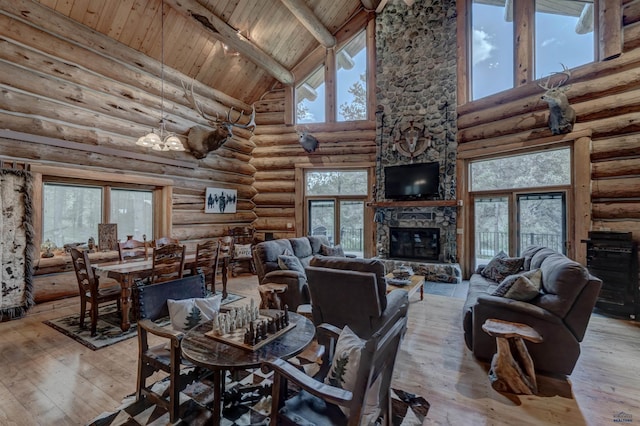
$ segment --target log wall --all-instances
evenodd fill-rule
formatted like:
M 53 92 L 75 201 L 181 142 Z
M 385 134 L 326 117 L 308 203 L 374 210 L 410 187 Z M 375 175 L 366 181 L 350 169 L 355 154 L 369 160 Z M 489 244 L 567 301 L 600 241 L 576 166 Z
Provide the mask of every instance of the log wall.
M 253 151 L 250 163 L 256 170 L 254 188 L 257 194 L 253 199 L 257 218 L 254 225 L 259 234 L 273 233 L 274 238 L 289 238 L 306 234 L 305 229 L 300 229 L 302 213 L 301 199 L 296 198 L 296 167 L 343 167 L 366 164 L 374 165 L 376 153 L 376 133 L 374 121 L 317 124 L 303 125 L 306 130 L 319 140 L 319 147 L 314 153 L 306 153 L 299 143 L 295 126 L 285 126 L 285 90 L 277 90 L 267 93 L 256 105 L 258 126 L 252 139 L 256 147 Z M 296 219 L 296 207 L 300 210 Z
M 591 134 L 591 181 L 585 183 L 591 187 L 591 212 L 577 211 L 575 218 L 586 215 L 592 218 L 587 225 L 593 230 L 633 232 L 634 239 L 640 244 L 640 51 L 640 0 L 627 0 L 620 3 L 622 14 L 622 54 L 609 59 L 579 67 L 572 72 L 570 89 L 567 93 L 570 102 L 577 114 L 577 121 L 572 132 L 579 135 Z M 533 82 L 499 94 L 459 106 L 458 133 L 459 153 L 470 152 L 476 151 L 478 155 L 497 154 L 519 146 L 523 148 L 537 140 L 549 138 L 551 134 L 547 127 L 548 110 L 546 104 L 539 100 L 541 93 L 537 83 Z M 587 248 L 578 241 L 572 242 L 583 255 Z
M 171 235 L 193 247 L 198 240 L 225 235 L 229 227 L 251 224 L 256 218 L 252 200 L 257 193 L 253 185 L 255 169 L 250 163 L 253 144 L 251 131 L 238 129 L 224 146 L 204 159 L 198 160 L 189 152 L 157 152 L 135 145 L 136 139 L 158 125 L 163 107 L 167 130 L 186 136 L 190 127 L 198 124 L 207 126 L 207 121 L 195 112 L 184 95 L 182 83 L 190 83 L 190 78 L 161 64 L 153 59 L 39 4 L 28 0 L 3 2 L 0 12 L 0 129 L 8 129 L 36 137 L 22 139 L 19 133 L 4 134 L 0 139 L 0 158 L 10 161 L 17 159 L 25 162 L 55 165 L 65 168 L 80 168 L 89 174 L 95 171 L 138 176 L 159 176 L 173 180 Z M 249 110 L 250 106 L 195 81 L 194 90 L 206 114 L 224 113 L 230 108 Z M 239 200 L 236 213 L 204 214 L 204 197 L 207 186 L 237 189 Z

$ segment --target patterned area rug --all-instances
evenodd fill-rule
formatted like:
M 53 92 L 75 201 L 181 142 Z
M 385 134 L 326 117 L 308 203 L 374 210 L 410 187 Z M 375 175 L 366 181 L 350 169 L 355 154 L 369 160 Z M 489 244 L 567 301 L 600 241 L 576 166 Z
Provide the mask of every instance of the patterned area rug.
M 137 329 L 134 325 L 127 331 L 123 332 L 120 328 L 120 316 L 117 311 L 116 303 L 100 306 L 99 311 L 99 318 L 97 324 L 96 336 L 91 337 L 90 332 L 90 320 L 88 312 L 85 319 L 85 328 L 80 328 L 79 324 L 80 314 L 78 313 L 57 319 L 44 321 L 44 324 L 48 325 L 93 350 L 97 350 L 102 348 L 133 337 L 137 335 Z M 227 298 L 222 300 L 222 305 L 237 301 L 245 297 L 229 292 Z M 169 318 L 157 322 L 162 326 L 169 324 Z
M 251 392 L 242 393 L 242 403 L 229 403 L 223 408 L 220 426 L 229 426 L 268 425 L 271 399 L 262 395 L 271 393 L 271 373 L 265 374 L 259 368 L 237 372 L 234 378 L 227 374 L 225 388 L 229 394 L 240 388 L 246 389 L 250 387 Z M 137 403 L 134 394 L 125 398 L 121 406 L 114 412 L 102 414 L 90 422 L 88 426 L 114 426 L 118 425 L 137 426 L 157 426 L 170 424 L 167 410 L 144 399 Z M 195 426 L 212 424 L 212 413 L 210 409 L 213 399 L 212 383 L 206 380 L 190 384 L 180 396 L 180 406 L 181 420 L 175 424 Z M 392 409 L 393 413 L 392 424 L 396 426 L 418 426 L 422 425 L 429 409 L 429 404 L 424 398 L 396 389 L 392 389 Z M 162 380 L 154 384 L 154 390 L 162 392 L 168 385 L 168 380 Z M 307 363 L 305 370 L 311 365 Z

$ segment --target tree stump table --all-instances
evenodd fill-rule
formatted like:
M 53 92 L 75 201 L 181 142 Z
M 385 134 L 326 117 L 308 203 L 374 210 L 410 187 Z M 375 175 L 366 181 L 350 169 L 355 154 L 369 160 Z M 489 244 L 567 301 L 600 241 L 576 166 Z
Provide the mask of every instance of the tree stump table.
M 282 300 L 282 296 L 287 290 L 287 284 L 269 283 L 264 283 L 266 284 L 259 285 L 258 288 L 261 299 L 260 309 L 277 309 L 279 310 L 284 309 L 284 304 Z
M 524 339 L 534 343 L 541 343 L 544 339 L 535 329 L 525 324 L 510 322 L 497 319 L 488 319 L 482 326 L 483 330 L 491 336 L 496 337 L 497 351 L 492 360 L 489 375 L 492 386 L 496 391 L 530 395 L 537 393 L 537 384 L 533 362 L 523 340 Z

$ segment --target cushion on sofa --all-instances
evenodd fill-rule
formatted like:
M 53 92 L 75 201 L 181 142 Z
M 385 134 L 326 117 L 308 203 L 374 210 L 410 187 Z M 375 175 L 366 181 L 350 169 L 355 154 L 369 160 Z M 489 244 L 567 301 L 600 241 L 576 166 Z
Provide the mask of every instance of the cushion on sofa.
M 289 255 L 282 255 L 278 256 L 278 262 L 280 269 L 285 270 L 292 270 L 300 273 L 304 275 L 305 271 L 304 267 L 300 261 L 297 257 L 292 255 L 288 256 Z
M 256 268 L 258 272 L 259 279 L 261 279 L 268 273 L 276 270 L 280 270 L 277 257 L 287 252 L 294 253 L 290 243 L 288 239 L 278 239 L 259 243 L 254 246 L 254 259 L 256 259 Z
M 295 256 L 301 259 L 312 256 L 312 248 L 308 238 L 306 237 L 299 237 L 297 238 L 290 238 L 289 240 L 293 249 L 293 252 Z
M 524 258 L 523 269 L 527 271 L 533 269 L 537 269 L 531 267 L 531 262 L 534 255 L 545 247 L 541 246 L 532 245 L 525 248 L 521 255 Z
M 525 301 L 530 301 L 539 295 L 542 281 L 542 273 L 540 269 L 536 269 L 531 271 L 527 271 L 521 274 L 515 275 L 511 275 L 505 278 L 498 287 L 491 295 L 496 296 L 509 298 L 514 300 Z
M 322 244 L 321 247 L 320 253 L 325 256 L 326 256 L 346 257 L 343 249 L 341 245 L 340 244 L 333 246 Z
M 318 254 L 320 253 L 322 244 L 329 245 L 330 245 L 330 243 L 327 236 L 325 235 L 317 235 L 313 236 L 309 236 L 307 237 L 311 246 L 312 252 L 313 255 Z
M 535 269 L 540 268 L 545 259 L 549 256 L 554 255 L 559 253 L 549 248 L 544 247 L 539 250 L 535 251 L 531 259 L 530 265 L 529 269 Z
M 385 310 L 387 305 L 385 269 L 384 265 L 380 260 L 376 259 L 351 258 L 341 257 L 314 256 L 310 262 L 310 266 L 330 268 L 334 269 L 349 270 L 359 272 L 370 272 L 375 274 L 379 300 L 381 305 L 381 311 Z
M 508 257 L 507 254 L 502 251 L 493 258 L 481 272 L 481 275 L 498 283 L 504 280 L 507 276 L 515 274 L 521 270 L 524 262 L 524 258 L 518 257 Z
M 543 279 L 542 286 L 543 293 L 540 298 L 533 301 L 532 303 L 545 309 L 562 318 L 564 318 L 572 307 L 576 299 L 583 289 L 586 284 L 589 280 L 588 270 L 580 264 L 567 258 L 563 254 L 556 253 L 546 257 L 541 265 Z

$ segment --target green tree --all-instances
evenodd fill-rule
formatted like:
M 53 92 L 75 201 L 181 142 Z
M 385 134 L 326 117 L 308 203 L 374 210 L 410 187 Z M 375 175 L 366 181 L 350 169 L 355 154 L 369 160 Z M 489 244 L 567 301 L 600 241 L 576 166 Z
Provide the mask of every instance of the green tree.
M 360 75 L 359 81 L 356 82 L 347 90 L 353 97 L 352 101 L 343 103 L 339 107 L 340 114 L 341 114 L 345 121 L 363 120 L 366 119 L 367 113 L 366 107 L 367 103 L 366 92 L 366 76 L 364 73 Z
M 202 320 L 201 311 L 195 306 L 193 306 L 188 316 L 186 317 L 185 322 L 185 327 L 186 329 L 190 329 L 194 327 L 199 324 Z

